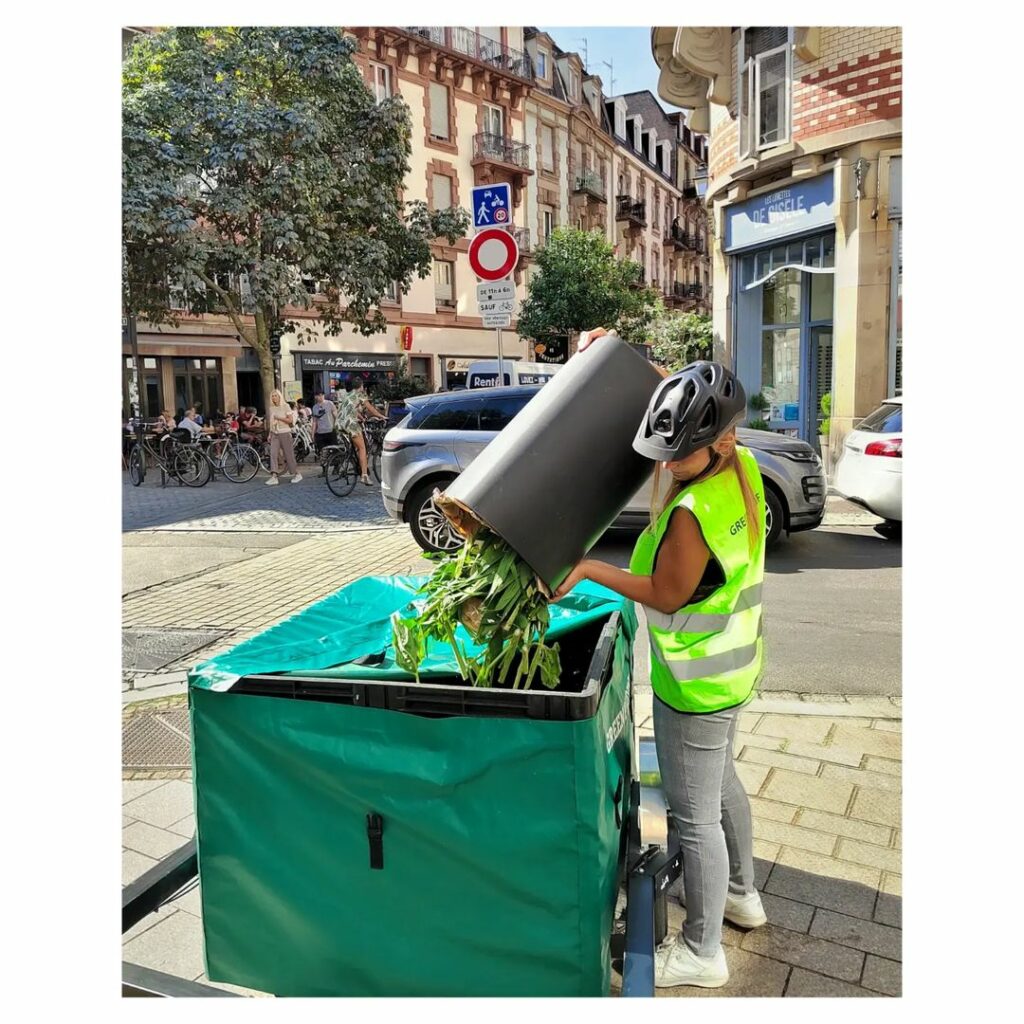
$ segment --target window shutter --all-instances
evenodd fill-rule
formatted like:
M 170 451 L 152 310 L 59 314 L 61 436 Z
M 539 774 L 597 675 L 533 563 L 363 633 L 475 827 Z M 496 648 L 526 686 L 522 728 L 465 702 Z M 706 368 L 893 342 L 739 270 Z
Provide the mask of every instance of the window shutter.
M 430 133 L 432 137 L 449 140 L 449 99 L 447 87 L 437 82 L 430 82 Z
M 451 178 L 446 175 L 436 174 L 433 177 L 433 188 L 434 210 L 442 210 L 449 209 L 452 205 L 452 185 Z

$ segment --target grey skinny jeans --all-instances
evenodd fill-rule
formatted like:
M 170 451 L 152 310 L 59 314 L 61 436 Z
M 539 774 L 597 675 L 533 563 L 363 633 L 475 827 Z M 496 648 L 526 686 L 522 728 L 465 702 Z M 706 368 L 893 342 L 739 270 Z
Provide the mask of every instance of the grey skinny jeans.
M 680 836 L 683 858 L 683 885 L 686 915 L 681 937 L 699 957 L 715 956 L 720 945 L 727 891 L 737 896 L 754 891 L 751 814 L 749 800 L 733 766 L 733 743 L 740 707 L 704 714 L 678 713 L 655 697 L 653 705 L 654 732 L 664 791 Z

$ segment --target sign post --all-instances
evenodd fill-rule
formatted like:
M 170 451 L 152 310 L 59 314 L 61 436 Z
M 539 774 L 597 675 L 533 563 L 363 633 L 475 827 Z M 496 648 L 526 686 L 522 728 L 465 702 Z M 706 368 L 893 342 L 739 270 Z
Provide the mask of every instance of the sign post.
M 141 412 L 141 374 L 137 335 L 137 320 L 134 314 L 122 316 L 122 342 L 131 345 L 133 369 L 130 399 L 135 429 L 136 441 L 140 454 L 140 482 L 144 482 L 145 476 L 145 452 L 143 446 L 143 428 Z
M 468 253 L 470 266 L 483 283 L 478 285 L 477 295 L 484 326 L 494 326 L 496 330 L 499 386 L 504 383 L 502 337 L 501 333 L 502 327 L 509 327 L 515 307 L 515 288 L 513 283 L 507 279 L 518 262 L 519 250 L 514 236 L 503 228 L 483 228 L 472 238 Z M 511 219 L 508 213 L 507 227 L 511 228 Z M 484 190 L 474 189 L 474 199 L 476 203 L 476 192 Z

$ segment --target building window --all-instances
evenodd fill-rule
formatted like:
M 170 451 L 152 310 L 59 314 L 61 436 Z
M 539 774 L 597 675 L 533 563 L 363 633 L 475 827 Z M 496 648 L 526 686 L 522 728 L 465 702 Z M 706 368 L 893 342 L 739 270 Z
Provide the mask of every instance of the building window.
M 537 59 L 536 74 L 540 79 L 547 80 L 548 76 L 548 62 L 549 58 L 547 52 L 543 50 L 538 50 Z
M 431 82 L 429 89 L 430 121 L 430 137 L 436 139 L 450 141 L 449 108 L 449 93 L 446 86 L 437 82 Z
M 615 111 L 615 134 L 621 138 L 626 138 L 626 125 L 625 110 L 617 105 Z
M 174 374 L 174 392 L 175 406 L 173 411 L 176 418 L 180 419 L 186 408 L 193 407 L 206 418 L 212 416 L 215 411 L 223 411 L 223 396 L 219 358 L 174 358 L 172 362 Z
M 634 120 L 633 147 L 637 152 L 642 152 L 642 127 L 639 119 Z
M 436 306 L 455 307 L 454 272 L 454 263 L 450 261 L 435 260 L 433 265 L 434 269 L 434 287 Z
M 740 128 L 740 157 L 748 157 L 753 153 L 789 142 L 790 132 L 793 66 L 792 28 L 744 28 L 740 33 L 738 63 L 741 73 L 740 91 L 738 96 Z
M 579 97 L 580 78 L 578 72 L 570 68 L 569 77 L 569 84 L 570 98 L 574 101 L 578 101 Z
M 399 304 L 400 300 L 400 293 L 398 281 L 391 281 L 386 287 L 383 298 L 387 302 L 395 304 Z
M 432 361 L 430 357 L 411 357 L 409 361 L 410 365 L 410 375 L 413 377 L 420 377 L 429 385 L 432 381 L 431 367 Z
M 141 368 L 139 383 L 140 414 L 144 420 L 155 420 L 163 410 L 162 378 L 158 359 L 154 357 L 141 357 Z M 132 397 L 134 389 L 134 364 L 131 356 L 123 356 L 123 413 L 126 418 L 132 415 Z
M 373 82 L 373 89 L 376 102 L 379 103 L 391 96 L 389 68 L 387 66 L 370 62 L 370 66 Z
M 486 134 L 500 138 L 504 138 L 503 117 L 503 110 L 499 107 L 485 104 L 483 110 L 483 130 Z
M 541 124 L 541 163 L 542 169 L 550 171 L 554 170 L 554 130 L 550 125 Z
M 541 244 L 546 244 L 549 242 L 553 229 L 554 222 L 553 217 L 553 211 L 547 207 L 542 210 L 542 235 Z
M 452 179 L 448 175 L 440 174 L 433 174 L 432 179 L 433 201 L 433 209 L 439 211 L 448 209 L 452 207 Z

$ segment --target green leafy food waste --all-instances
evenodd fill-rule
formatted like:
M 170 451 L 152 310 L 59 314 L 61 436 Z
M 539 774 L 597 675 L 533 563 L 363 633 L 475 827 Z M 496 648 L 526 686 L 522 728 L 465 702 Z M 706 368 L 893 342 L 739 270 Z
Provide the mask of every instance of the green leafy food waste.
M 505 686 L 510 679 L 512 689 L 529 689 L 536 676 L 548 689 L 558 686 L 561 670 L 558 645 L 549 646 L 543 642 L 549 626 L 548 601 L 529 566 L 498 536 L 484 528 L 459 551 L 443 560 L 420 591 L 427 599 L 419 618 L 392 617 L 394 650 L 397 665 L 419 678 L 419 666 L 425 655 L 427 638 L 447 643 L 454 652 L 462 678 L 477 686 Z M 471 658 L 456 639 L 456 628 L 461 623 L 486 650 Z

